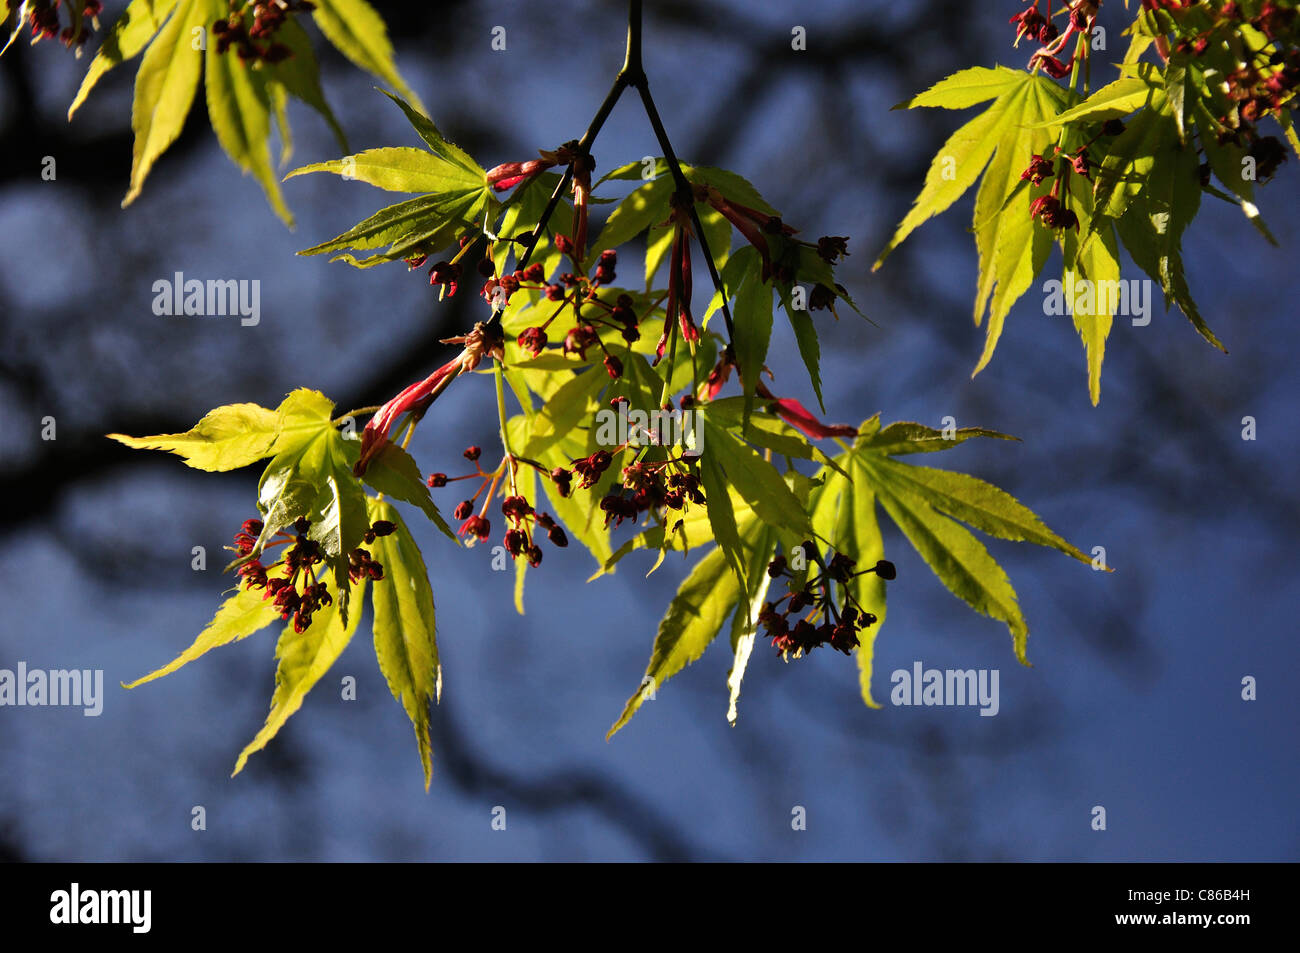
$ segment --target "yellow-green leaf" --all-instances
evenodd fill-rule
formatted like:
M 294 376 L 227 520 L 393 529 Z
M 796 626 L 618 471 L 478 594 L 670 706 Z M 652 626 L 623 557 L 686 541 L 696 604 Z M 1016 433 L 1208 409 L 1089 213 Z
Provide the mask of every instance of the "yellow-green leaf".
M 1071 232 L 1066 232 L 1064 239 L 1065 264 L 1062 290 L 1065 302 L 1086 349 L 1089 393 L 1092 404 L 1096 406 L 1100 398 L 1100 379 L 1106 344 L 1120 300 L 1119 294 L 1121 273 L 1114 227 L 1109 221 L 1099 225 L 1102 220 L 1100 200 L 1094 215 L 1091 196 L 1077 176 L 1072 178 L 1070 189 L 1082 226 L 1089 234 L 1082 242 Z
M 739 601 L 733 617 L 730 637 L 733 661 L 727 680 L 729 698 L 727 717 L 729 723 L 734 726 L 738 718 L 738 702 L 744 676 L 757 636 L 759 614 L 766 600 L 772 579 L 765 570 L 774 555 L 777 537 L 775 532 L 759 524 L 756 530 L 756 541 L 749 553 L 747 573 L 756 583 L 753 595 Z
M 264 599 L 265 591 L 240 589 L 223 603 L 209 623 L 192 644 L 170 663 L 130 683 L 124 683 L 123 687 L 130 689 L 170 674 L 213 649 L 244 639 L 265 627 L 280 616 L 271 599 Z
M 975 182 L 989 161 L 1002 138 L 1019 118 L 1022 106 L 1034 78 L 1022 73 L 1023 78 L 1007 88 L 989 108 L 956 131 L 942 146 L 928 170 L 922 191 L 873 266 L 873 270 L 878 269 L 889 254 L 914 230 L 926 221 L 946 210 Z
M 270 100 L 263 71 L 245 62 L 232 52 L 218 53 L 218 45 L 214 42 L 207 45 L 205 86 L 207 107 L 211 124 L 224 151 L 243 172 L 252 174 L 262 188 L 276 214 L 288 225 L 293 226 L 293 217 L 285 203 L 274 170 L 268 141 L 270 133 Z M 225 5 L 216 3 L 218 9 Z
M 182 0 L 143 57 L 136 81 L 132 113 L 132 126 L 135 137 L 129 190 L 122 203 L 125 208 L 139 195 L 145 180 L 156 161 L 180 134 L 193 101 L 200 77 L 202 54 L 192 43 L 191 29 L 195 27 L 206 29 L 205 19 L 210 7 L 207 0 Z
M 1155 161 L 1155 156 L 1177 139 L 1177 128 L 1169 109 L 1168 99 L 1163 89 L 1154 89 L 1151 94 L 1150 103 L 1127 124 L 1124 131 L 1112 143 L 1105 159 L 1095 171 L 1094 197 L 1097 214 L 1092 220 L 1090 231 L 1098 231 L 1107 219 L 1117 219 L 1123 215 L 1131 199 L 1142 191 Z
M 373 557 L 383 565 L 383 577 L 373 583 L 372 604 L 374 609 L 373 634 L 377 659 L 394 698 L 403 706 L 414 727 L 427 791 L 432 775 L 432 758 L 429 728 L 429 701 L 438 699 L 441 689 L 441 671 L 436 642 L 436 620 L 433 596 L 423 558 L 400 514 L 389 503 L 371 499 L 369 509 L 371 521 L 388 520 L 397 527 L 391 535 L 377 538 L 372 548 Z
M 672 177 L 664 175 L 645 183 L 627 195 L 611 212 L 590 252 L 593 258 L 606 249 L 619 247 L 637 235 L 668 219 L 669 199 L 676 188 Z
M 739 497 L 750 504 L 763 522 L 796 535 L 806 536 L 810 531 L 807 513 L 776 467 L 706 416 L 704 427 L 703 460 L 714 460 L 725 475 L 725 484 L 736 492 Z M 709 508 L 713 507 L 713 499 L 710 495 Z
M 285 179 L 313 172 L 323 171 L 358 180 L 389 191 L 412 193 L 476 193 L 484 191 L 484 182 L 462 167 L 425 150 L 411 147 L 388 147 L 367 150 L 351 156 L 301 167 L 290 172 Z
M 289 718 L 300 708 L 307 693 L 325 675 L 350 642 L 362 614 L 357 610 L 345 626 L 340 613 L 340 599 L 337 592 L 331 591 L 333 603 L 317 610 L 310 625 L 301 633 L 295 632 L 292 624 L 286 626 L 277 645 L 276 654 L 279 661 L 271 709 L 263 727 L 239 755 L 232 776 L 242 771 L 250 755 L 263 749 Z M 357 601 L 364 591 L 364 582 L 355 584 Z
M 102 77 L 115 66 L 139 54 L 160 29 L 168 15 L 177 6 L 177 0 L 132 0 L 115 22 L 92 61 L 67 114 L 70 119 Z
M 894 487 L 886 488 L 878 482 L 874 484 L 879 502 L 933 571 L 950 591 L 980 613 L 1005 622 L 1012 636 L 1016 656 L 1024 664 L 1029 664 L 1025 653 L 1028 629 L 1018 604 L 1016 594 L 1002 568 L 975 537 L 955 521 L 933 510 L 925 502 L 910 494 L 896 493 Z
M 1021 174 L 1033 155 L 1049 152 L 1052 134 L 1036 127 L 1035 119 L 1055 114 L 1065 103 L 1059 86 L 1037 77 L 1022 102 L 1020 128 L 999 145 L 977 197 L 976 226 L 981 272 L 976 317 L 978 326 L 985 301 L 991 297 L 985 346 L 972 375 L 978 374 L 991 359 L 1012 306 L 1029 288 L 1046 263 L 1052 247 L 1051 233 L 1031 218 L 1028 209 L 1031 191 L 1018 192 Z M 979 216 L 987 213 L 986 202 L 1004 210 L 981 226 Z M 1018 207 L 1012 196 L 1023 194 L 1023 205 Z M 985 194 L 990 178 L 996 181 L 991 193 Z
M 658 692 L 667 680 L 700 657 L 706 647 L 718 634 L 741 597 L 741 589 L 721 550 L 715 548 L 699 561 L 679 589 L 659 627 L 650 661 L 641 684 L 628 700 L 622 713 L 607 734 L 607 740 L 625 725 L 641 706 L 643 701 Z
M 250 464 L 269 455 L 280 429 L 280 415 L 276 412 L 251 403 L 221 406 L 209 412 L 190 430 L 184 433 L 137 437 L 109 433 L 108 437 L 136 449 L 164 450 L 181 456 L 190 467 L 208 471 L 220 471 L 236 469 Z
M 1142 75 L 1122 78 L 1099 89 L 1081 103 L 1041 123 L 1041 126 L 1054 128 L 1064 124 L 1083 119 L 1093 122 L 1102 122 L 1111 118 L 1123 117 L 1151 103 L 1152 96 L 1156 88 L 1148 75 L 1153 69 L 1147 64 L 1143 64 Z
M 1091 558 L 1047 527 L 1038 516 L 1009 494 L 997 487 L 968 474 L 883 460 L 873 465 L 874 474 L 885 479 L 894 489 L 922 497 L 933 508 L 997 538 L 1030 543 L 1056 549 L 1084 563 L 1091 563 Z
M 386 26 L 381 16 L 366 0 L 316 0 L 313 19 L 327 39 L 354 64 L 389 83 L 409 101 L 423 110 L 421 102 L 404 81 L 396 67 L 393 48 L 388 36 Z
M 486 173 L 468 153 L 445 138 L 430 118 L 400 97 L 384 89 L 383 92 L 399 106 L 410 123 L 432 152 L 457 165 L 486 185 Z
M 854 447 L 891 455 L 938 452 L 952 448 L 968 439 L 980 437 L 1015 441 L 1019 438 L 1003 433 L 983 428 L 962 428 L 944 432 L 915 422 L 895 422 L 884 428 L 860 437 Z
M 986 101 L 992 100 L 1017 87 L 1023 80 L 1025 75 L 1022 71 L 1001 67 L 990 68 L 972 67 L 951 75 L 896 108 L 937 107 L 958 110 Z

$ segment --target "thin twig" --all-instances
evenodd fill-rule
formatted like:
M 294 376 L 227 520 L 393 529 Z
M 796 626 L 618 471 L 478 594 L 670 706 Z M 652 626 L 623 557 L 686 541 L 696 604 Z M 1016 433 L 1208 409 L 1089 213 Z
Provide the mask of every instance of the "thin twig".
M 631 0 L 628 34 L 628 50 L 624 64 L 599 108 L 577 145 L 578 155 L 588 155 L 592 145 L 616 104 L 635 76 L 642 76 L 640 65 L 640 0 Z M 520 269 L 526 267 L 562 196 L 573 177 L 573 165 L 569 165 L 565 170 L 532 232 L 526 240 L 526 248 L 518 263 Z M 504 309 L 496 309 L 487 323 L 489 326 L 499 323 Z
M 512 452 L 508 436 L 508 426 L 504 387 L 504 376 L 501 361 L 494 361 L 494 371 L 496 395 L 502 445 L 504 453 L 504 463 L 508 470 L 510 494 L 517 495 L 515 468 L 515 458 Z
M 733 320 L 727 302 L 727 296 L 718 272 L 697 211 L 693 188 L 685 176 L 671 144 L 649 89 L 647 78 L 642 73 L 636 85 L 647 115 L 675 182 L 679 196 L 690 212 L 691 220 L 714 286 L 722 301 L 721 307 L 728 333 L 728 343 L 734 345 L 735 334 Z

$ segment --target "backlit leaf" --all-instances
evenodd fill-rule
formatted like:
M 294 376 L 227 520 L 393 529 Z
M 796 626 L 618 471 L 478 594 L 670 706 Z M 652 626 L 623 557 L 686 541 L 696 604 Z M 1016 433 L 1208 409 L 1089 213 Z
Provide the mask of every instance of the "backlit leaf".
M 217 43 L 208 43 L 205 59 L 206 65 L 205 91 L 210 122 L 224 151 L 241 170 L 254 176 L 278 216 L 290 226 L 294 219 L 285 204 L 273 167 L 268 140 L 270 133 L 270 100 L 264 73 L 241 60 L 233 51 L 219 53 Z
M 68 119 L 72 117 L 101 78 L 115 66 L 139 54 L 161 28 L 167 17 L 177 5 L 177 0 L 132 0 L 114 23 L 95 56 L 68 111 Z
M 338 593 L 332 591 L 333 603 L 317 610 L 310 625 L 301 633 L 295 632 L 292 623 L 286 626 L 277 644 L 276 655 L 279 662 L 270 712 L 262 728 L 238 756 L 232 776 L 242 772 L 250 755 L 263 749 L 285 723 L 301 706 L 306 695 L 334 664 L 350 642 L 362 615 L 360 611 L 353 612 L 346 624 L 342 618 Z M 359 602 L 364 589 L 364 581 L 354 585 Z
M 408 101 L 422 108 L 419 98 L 411 91 L 397 70 L 392 46 L 383 19 L 366 0 L 315 0 L 315 8 L 312 14 L 313 20 L 328 40 L 354 64 L 390 84 Z
M 607 734 L 608 740 L 629 721 L 652 691 L 657 694 L 667 680 L 697 659 L 718 634 L 741 598 L 741 588 L 721 551 L 715 548 L 701 559 L 679 589 L 660 625 L 651 658 L 641 685 L 629 698 L 621 714 Z
M 263 590 L 241 588 L 223 602 L 213 618 L 192 644 L 170 663 L 130 683 L 124 683 L 124 687 L 130 689 L 170 674 L 213 649 L 241 640 L 257 632 L 281 616 L 271 600 L 266 598 Z
M 369 517 L 372 521 L 385 520 L 395 523 L 396 531 L 385 537 L 378 537 L 372 548 L 373 557 L 383 565 L 383 578 L 372 582 L 372 603 L 374 610 L 373 635 L 378 662 L 393 695 L 407 713 L 413 724 L 427 791 L 432 775 L 432 755 L 429 731 L 429 703 L 441 694 L 441 670 L 436 641 L 436 616 L 433 596 L 423 558 L 400 515 L 390 504 L 371 499 Z
M 139 194 L 145 179 L 156 161 L 180 134 L 193 101 L 200 76 L 203 52 L 192 48 L 191 27 L 207 28 L 206 20 L 211 8 L 208 0 L 180 0 L 174 12 L 144 55 L 136 80 L 132 116 L 132 126 L 135 136 L 130 188 L 122 204 L 129 205 Z
M 279 432 L 279 415 L 274 411 L 250 403 L 223 406 L 210 411 L 190 430 L 184 433 L 159 435 L 139 438 L 118 434 L 108 434 L 110 438 L 136 449 L 164 450 L 181 456 L 190 467 L 208 471 L 222 471 L 240 468 L 268 456 Z

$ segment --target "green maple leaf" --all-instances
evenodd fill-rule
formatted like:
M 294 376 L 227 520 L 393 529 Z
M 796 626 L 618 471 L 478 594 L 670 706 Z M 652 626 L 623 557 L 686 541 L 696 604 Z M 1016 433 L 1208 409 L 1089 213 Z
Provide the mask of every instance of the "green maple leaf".
M 728 679 L 728 718 L 734 722 L 740 686 L 755 643 L 758 613 L 772 584 L 765 567 L 778 550 L 789 552 L 804 539 L 815 538 L 867 567 L 886 557 L 877 514 L 883 511 L 899 528 L 946 588 L 978 612 L 1006 623 L 1017 658 L 1025 665 L 1028 627 L 1009 579 L 971 529 L 1002 539 L 1050 547 L 1090 565 L 1089 557 L 1048 528 L 1034 513 L 1005 491 L 967 474 L 904 463 L 895 458 L 950 449 L 972 438 L 1015 439 L 994 431 L 972 427 L 945 433 L 913 422 L 898 422 L 882 429 L 877 416 L 863 422 L 855 443 L 829 459 L 812 479 L 791 471 L 777 476 L 785 489 L 776 493 L 765 478 L 751 478 L 747 488 L 731 488 L 721 521 L 713 512 L 717 500 L 711 495 L 707 512 L 687 511 L 673 527 L 659 525 L 643 530 L 610 557 L 605 572 L 636 549 L 660 549 L 656 569 L 668 550 L 688 551 L 715 542 L 684 581 L 663 619 L 643 681 L 630 698 L 608 735 L 622 729 L 650 695 L 699 657 L 731 620 L 730 637 L 733 662 Z M 871 692 L 873 647 L 886 616 L 885 582 L 877 573 L 857 574 L 847 585 L 858 606 L 876 616 L 876 623 L 860 632 L 861 645 L 855 650 L 863 699 L 870 707 L 879 707 Z M 723 461 L 748 461 L 735 447 L 744 416 L 738 400 L 729 410 L 714 414 L 706 432 L 706 455 L 721 443 Z M 773 439 L 754 430 L 755 413 L 744 431 L 747 439 Z M 792 500 L 803 518 L 786 511 Z M 781 433 L 775 439 L 799 439 Z
M 1048 153 L 1056 134 L 1049 128 L 1068 104 L 1067 91 L 1044 78 L 1000 67 L 995 69 L 975 68 L 957 73 L 905 104 L 906 108 L 927 107 L 962 109 L 992 100 L 986 109 L 955 132 L 940 149 L 928 170 L 922 191 L 872 268 L 877 270 L 892 251 L 925 221 L 947 210 L 979 179 L 973 226 L 980 265 L 973 319 L 978 326 L 988 314 L 985 346 L 972 374 L 978 374 L 991 360 L 1013 304 L 1027 292 L 1046 263 L 1052 244 L 1051 234 L 1029 217 L 1029 202 L 1046 192 L 1046 186 L 1028 187 L 1020 177 L 1033 155 Z
M 291 95 L 321 113 L 346 151 L 346 140 L 321 90 L 317 65 L 308 36 L 296 20 L 288 19 L 273 37 L 290 55 L 278 63 L 242 61 L 233 48 L 221 54 L 210 27 L 231 15 L 227 0 L 131 0 L 96 53 L 68 112 L 70 120 L 102 78 L 116 66 L 143 53 L 135 84 L 132 121 L 135 137 L 130 185 L 122 206 L 133 203 L 155 164 L 181 133 L 202 79 L 210 123 L 225 153 L 240 169 L 256 178 L 276 214 L 290 226 L 294 221 L 281 193 L 269 146 L 273 116 L 281 138 L 281 162 L 287 161 L 291 145 L 285 105 Z M 330 41 L 353 62 L 412 97 L 396 70 L 383 21 L 365 0 L 318 0 L 311 17 Z M 84 6 L 84 1 L 74 5 L 74 15 Z
M 360 621 L 361 612 L 352 612 L 350 620 L 346 619 L 344 609 L 345 601 L 335 589 L 332 603 L 317 610 L 310 625 L 301 632 L 296 632 L 292 624 L 285 626 L 275 649 L 278 663 L 271 709 L 263 726 L 254 738 L 239 754 L 232 776 L 240 774 L 252 754 L 264 748 L 302 704 L 307 694 L 330 669 L 350 642 Z M 358 600 L 364 594 L 365 580 L 355 584 Z
M 373 555 L 384 567 L 383 577 L 372 583 L 373 633 L 376 656 L 391 692 L 412 720 L 427 791 L 432 775 L 432 754 L 429 733 L 429 702 L 440 697 L 442 677 L 436 640 L 436 615 L 432 591 L 423 558 L 399 513 L 388 503 L 372 499 L 368 503 L 370 521 L 387 520 L 397 527 L 390 535 L 377 538 L 373 546 Z
M 332 258 L 362 267 L 432 254 L 449 245 L 465 231 L 481 230 L 488 222 L 494 222 L 502 209 L 487 181 L 486 174 L 465 151 L 444 138 L 432 121 L 400 97 L 386 93 L 401 109 L 427 148 L 393 147 L 373 149 L 334 160 L 307 165 L 291 171 L 285 178 L 316 172 L 328 172 L 393 192 L 419 193 L 418 197 L 382 209 L 334 238 L 299 252 L 303 256 L 343 250 L 366 251 L 389 246 L 385 251 L 360 259 L 346 253 Z

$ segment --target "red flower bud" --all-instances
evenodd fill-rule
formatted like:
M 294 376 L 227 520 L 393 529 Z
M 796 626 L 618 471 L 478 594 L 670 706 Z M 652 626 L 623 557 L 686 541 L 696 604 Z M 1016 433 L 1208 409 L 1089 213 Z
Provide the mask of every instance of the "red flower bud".
M 557 467 L 551 471 L 550 476 L 552 480 L 555 484 L 561 497 L 568 497 L 570 493 L 572 474 L 570 470 L 561 467 Z
M 530 352 L 534 358 L 544 349 L 547 343 L 547 336 L 541 327 L 530 327 L 521 332 L 517 339 L 517 343 L 520 348 Z
M 506 549 L 512 556 L 519 556 L 524 550 L 528 544 L 527 536 L 524 532 L 518 529 L 512 529 L 507 531 L 504 537 L 503 542 Z
M 827 425 L 820 421 L 797 400 L 790 398 L 776 400 L 772 406 L 773 411 L 788 423 L 812 439 L 821 439 L 829 437 L 856 437 L 857 431 L 855 427 L 848 425 Z
M 516 162 L 504 163 L 493 168 L 486 173 L 486 179 L 495 191 L 507 191 L 524 180 L 553 166 L 555 162 L 542 159 L 536 159 L 525 162 Z

